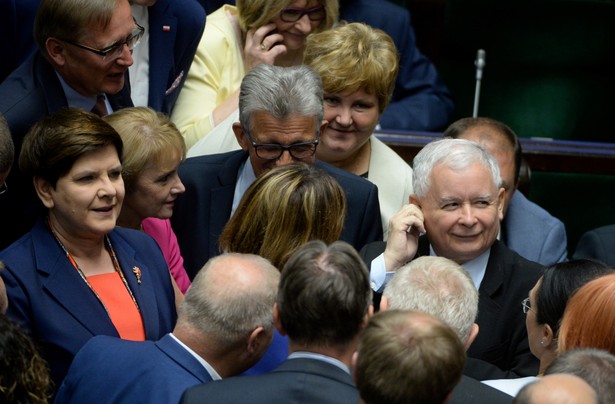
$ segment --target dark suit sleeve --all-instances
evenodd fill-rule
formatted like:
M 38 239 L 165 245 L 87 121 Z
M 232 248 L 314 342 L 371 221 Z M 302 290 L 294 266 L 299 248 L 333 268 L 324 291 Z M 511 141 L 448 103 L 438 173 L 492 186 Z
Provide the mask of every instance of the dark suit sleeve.
M 372 186 L 369 191 L 366 202 L 364 214 L 360 228 L 359 237 L 356 243 L 356 247 L 359 251 L 366 244 L 376 241 L 381 241 L 383 238 L 382 222 L 381 220 L 380 207 L 378 199 L 378 191 L 376 186 Z

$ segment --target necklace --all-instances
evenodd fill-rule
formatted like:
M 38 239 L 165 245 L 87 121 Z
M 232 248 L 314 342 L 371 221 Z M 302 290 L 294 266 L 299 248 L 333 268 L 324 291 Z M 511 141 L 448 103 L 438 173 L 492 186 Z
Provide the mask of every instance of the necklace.
M 98 300 L 109 316 L 109 312 L 101 298 L 88 281 L 87 278 L 77 263 L 72 254 L 68 251 L 59 238 L 48 217 L 47 222 L 48 226 L 56 240 L 70 262 L 88 287 Z M 115 270 L 121 279 L 138 311 L 140 314 L 140 309 L 136 300 L 128 284 L 119 264 L 117 257 L 108 236 L 105 234 L 105 247 L 111 258 Z

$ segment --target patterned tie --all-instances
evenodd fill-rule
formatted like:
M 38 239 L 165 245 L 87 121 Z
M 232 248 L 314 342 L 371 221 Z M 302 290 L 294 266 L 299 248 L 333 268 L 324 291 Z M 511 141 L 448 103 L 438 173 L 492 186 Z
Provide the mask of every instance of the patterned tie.
M 91 112 L 95 113 L 100 116 L 102 117 L 108 115 L 108 112 L 105 101 L 105 95 L 100 93 L 97 97 L 97 99 L 96 103 L 92 109 Z

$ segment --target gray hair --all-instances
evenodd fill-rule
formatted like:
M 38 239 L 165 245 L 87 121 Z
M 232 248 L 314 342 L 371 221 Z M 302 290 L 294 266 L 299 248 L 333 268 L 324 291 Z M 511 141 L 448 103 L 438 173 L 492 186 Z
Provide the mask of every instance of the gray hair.
M 597 394 L 600 403 L 615 403 L 615 356 L 608 351 L 591 348 L 584 348 L 568 351 L 558 355 L 545 371 L 544 375 L 559 373 L 572 374 L 580 377 L 593 387 Z
M 497 160 L 476 143 L 468 140 L 460 139 L 448 139 L 448 138 L 429 143 L 422 148 L 413 160 L 413 182 L 414 194 L 420 197 L 425 196 L 428 191 L 431 184 L 431 175 L 434 167 L 441 164 L 451 169 L 458 170 L 464 169 L 475 163 L 479 163 L 490 171 L 493 182 L 496 188 L 500 188 L 502 182 L 499 168 Z
M 466 342 L 469 336 L 471 328 L 476 318 L 478 309 L 478 292 L 472 280 L 466 271 L 460 265 L 444 257 L 424 256 L 415 259 L 397 270 L 394 276 L 388 283 L 383 293 L 388 300 L 390 309 L 411 310 L 421 311 L 433 315 L 452 327 L 462 342 Z
M 323 91 L 322 81 L 317 73 L 307 66 L 281 67 L 264 64 L 260 64 L 255 67 L 243 78 L 240 89 L 239 102 L 240 121 L 243 127 L 249 131 L 253 130 L 252 121 L 252 114 L 256 112 L 267 112 L 277 119 L 283 119 L 293 115 L 304 116 L 313 116 L 316 122 L 316 127 L 319 128 L 324 116 Z
M 278 270 L 266 259 L 256 255 L 248 254 L 228 253 L 213 258 L 198 272 L 178 310 L 178 322 L 184 322 L 216 341 L 219 347 L 231 347 L 241 342 L 255 329 L 260 326 L 269 332 L 273 326 L 273 311 L 280 275 Z M 246 281 L 244 275 L 246 265 L 258 268 L 260 274 L 258 281 L 250 280 Z M 243 260 L 245 264 L 228 264 L 231 258 Z
M 2 114 L 0 114 L 0 173 L 5 173 L 11 168 L 14 161 L 14 157 L 15 153 L 14 144 L 8 124 L 6 120 Z

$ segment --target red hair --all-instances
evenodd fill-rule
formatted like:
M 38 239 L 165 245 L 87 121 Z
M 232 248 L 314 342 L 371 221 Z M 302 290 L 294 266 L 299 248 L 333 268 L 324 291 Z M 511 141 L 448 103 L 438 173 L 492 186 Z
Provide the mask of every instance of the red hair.
M 604 349 L 615 355 L 615 274 L 609 274 L 596 279 L 588 283 L 578 290 L 567 303 L 559 333 L 559 341 L 558 346 L 560 353 L 579 348 L 593 348 Z

